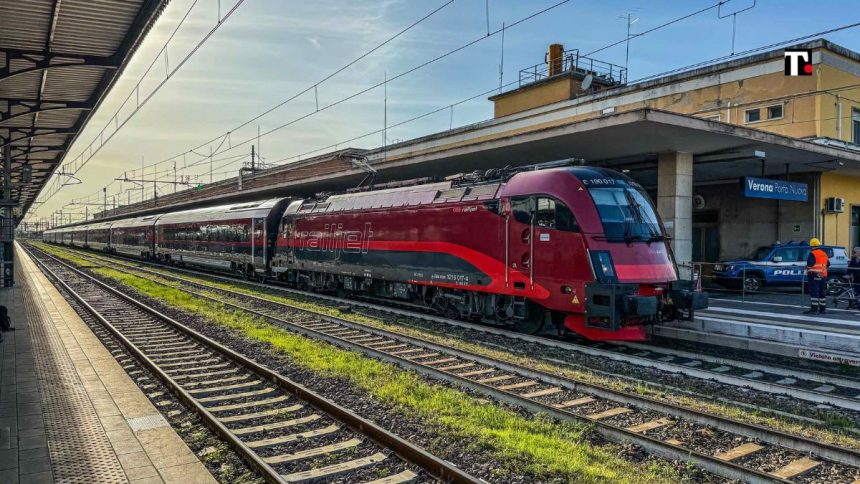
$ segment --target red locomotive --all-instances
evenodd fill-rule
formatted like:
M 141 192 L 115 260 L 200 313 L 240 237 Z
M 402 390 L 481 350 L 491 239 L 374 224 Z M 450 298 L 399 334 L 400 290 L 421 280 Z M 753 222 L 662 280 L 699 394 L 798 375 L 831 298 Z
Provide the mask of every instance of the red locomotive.
M 86 246 L 87 234 L 97 237 L 99 246 L 108 251 L 132 247 L 135 254 L 171 263 L 191 264 L 252 277 L 274 277 L 305 289 L 370 298 L 391 299 L 433 309 L 450 317 L 512 326 L 526 333 L 571 331 L 592 340 L 647 340 L 646 326 L 655 322 L 692 317 L 693 311 L 707 307 L 707 296 L 693 290 L 689 281 L 680 281 L 661 223 L 644 189 L 625 175 L 602 168 L 564 165 L 461 175 L 443 182 L 390 184 L 375 189 L 302 200 L 283 199 L 178 212 L 114 222 L 105 248 L 105 224 L 91 224 L 46 232 L 46 240 Z M 61 235 L 74 230 L 74 240 Z
M 708 306 L 706 295 L 692 291 L 690 284 L 680 281 L 659 219 L 646 193 L 636 182 L 617 172 L 592 167 L 563 167 L 518 172 L 509 177 L 466 177 L 444 182 L 337 195 L 294 202 L 287 208 L 271 267 L 272 272 L 302 287 L 402 300 L 436 309 L 450 317 L 509 324 L 528 334 L 546 329 L 555 332 L 564 328 L 593 340 L 646 340 L 645 324 L 690 316 L 693 310 Z

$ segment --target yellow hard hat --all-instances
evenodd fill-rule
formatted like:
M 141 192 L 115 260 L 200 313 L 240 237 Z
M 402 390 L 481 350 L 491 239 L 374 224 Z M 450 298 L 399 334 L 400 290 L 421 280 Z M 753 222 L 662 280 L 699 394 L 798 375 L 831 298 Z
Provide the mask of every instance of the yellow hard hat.
M 809 245 L 812 247 L 816 247 L 821 245 L 821 241 L 817 238 L 811 238 L 809 242 Z

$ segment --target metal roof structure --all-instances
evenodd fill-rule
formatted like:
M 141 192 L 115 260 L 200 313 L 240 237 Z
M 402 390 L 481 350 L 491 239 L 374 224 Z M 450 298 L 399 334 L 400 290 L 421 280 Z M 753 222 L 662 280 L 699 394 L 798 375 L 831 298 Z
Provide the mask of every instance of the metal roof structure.
M 20 219 L 32 205 L 39 192 L 60 164 L 92 115 L 116 81 L 133 53 L 169 0 L 0 0 L 0 155 L 9 148 L 12 162 L 11 197 L 17 203 L 16 218 Z

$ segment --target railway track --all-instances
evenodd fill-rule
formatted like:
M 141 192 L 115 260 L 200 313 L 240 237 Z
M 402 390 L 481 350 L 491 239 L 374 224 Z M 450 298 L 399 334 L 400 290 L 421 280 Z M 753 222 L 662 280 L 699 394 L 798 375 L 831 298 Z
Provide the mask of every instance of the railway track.
M 396 483 L 438 480 L 449 482 L 480 482 L 455 466 L 434 456 L 352 412 L 166 316 L 75 268 L 43 252 L 29 250 L 35 261 L 46 274 L 117 339 L 133 357 L 160 379 L 185 405 L 198 413 L 206 424 L 270 482 L 305 482 L 340 479 L 356 482 Z
M 595 345 L 588 345 L 541 336 L 528 335 L 502 328 L 441 317 L 423 312 L 358 300 L 341 298 L 289 288 L 281 285 L 242 281 L 244 284 L 334 303 L 366 308 L 373 311 L 419 319 L 437 324 L 443 324 L 537 344 L 599 358 L 604 358 L 629 364 L 750 389 L 849 410 L 860 411 L 860 379 L 831 373 L 706 355 L 645 344 L 629 343 L 603 343 Z M 93 257 L 139 270 L 145 270 L 141 265 L 165 267 L 155 263 L 122 257 L 97 255 L 90 252 L 79 252 L 87 257 Z M 235 278 L 209 272 L 185 268 L 169 267 L 170 271 L 187 273 L 234 282 Z M 116 262 L 123 259 L 129 263 Z
M 753 482 L 841 482 L 860 483 L 860 452 L 788 434 L 743 422 L 698 412 L 635 394 L 619 392 L 612 389 L 492 359 L 448 346 L 279 303 L 148 269 L 134 268 L 136 272 L 184 282 L 181 290 L 240 311 L 250 313 L 289 330 L 379 358 L 439 379 L 445 380 L 532 411 L 545 413 L 559 419 L 591 423 L 599 433 L 614 441 L 635 443 L 650 452 L 667 458 L 688 461 L 721 476 Z

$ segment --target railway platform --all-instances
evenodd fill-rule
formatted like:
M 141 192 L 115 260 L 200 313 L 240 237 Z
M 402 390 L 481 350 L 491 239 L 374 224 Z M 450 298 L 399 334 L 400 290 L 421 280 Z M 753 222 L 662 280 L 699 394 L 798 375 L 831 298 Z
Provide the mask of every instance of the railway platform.
M 215 482 L 208 471 L 109 352 L 26 254 L 19 247 L 16 252 L 18 280 L 17 286 L 0 290 L 0 303 L 7 307 L 15 330 L 3 333 L 3 341 L 0 345 L 0 483 L 74 482 L 193 483 Z
M 826 314 L 802 314 L 805 308 L 797 301 L 742 301 L 717 295 L 711 297 L 709 309 L 697 312 L 693 321 L 664 324 L 654 327 L 654 335 L 736 348 L 855 366 L 860 366 L 860 311 L 829 308 Z

